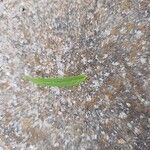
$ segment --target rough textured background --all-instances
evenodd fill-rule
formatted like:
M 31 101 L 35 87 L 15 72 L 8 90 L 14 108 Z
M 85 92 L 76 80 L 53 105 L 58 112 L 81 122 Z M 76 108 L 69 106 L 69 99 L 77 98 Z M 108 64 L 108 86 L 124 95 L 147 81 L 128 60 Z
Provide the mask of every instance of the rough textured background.
M 148 150 L 150 147 L 150 134 L 149 130 L 150 126 L 150 76 L 150 40 L 150 4 L 149 0 L 0 0 L 0 150 Z M 83 72 L 90 76 L 88 81 L 80 86 L 67 89 L 37 87 L 31 83 L 23 80 L 24 75 L 41 76 L 52 76 L 75 75 Z

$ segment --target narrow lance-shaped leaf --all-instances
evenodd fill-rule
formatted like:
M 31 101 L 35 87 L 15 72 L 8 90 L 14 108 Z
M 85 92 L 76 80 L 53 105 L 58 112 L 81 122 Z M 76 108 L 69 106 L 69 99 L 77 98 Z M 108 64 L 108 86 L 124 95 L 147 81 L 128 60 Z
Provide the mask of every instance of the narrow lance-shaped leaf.
M 32 77 L 28 76 L 24 78 L 38 85 L 44 86 L 55 87 L 64 87 L 75 86 L 79 85 L 87 79 L 87 76 L 84 74 L 79 74 L 81 75 L 73 76 L 64 77 L 50 78 L 34 77 Z

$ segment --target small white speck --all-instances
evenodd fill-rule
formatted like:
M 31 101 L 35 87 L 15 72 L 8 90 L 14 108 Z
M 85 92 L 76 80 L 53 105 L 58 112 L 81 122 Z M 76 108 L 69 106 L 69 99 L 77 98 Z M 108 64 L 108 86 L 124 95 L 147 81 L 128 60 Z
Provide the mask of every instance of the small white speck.
M 97 139 L 97 135 L 92 135 L 91 138 L 92 136 L 92 140 L 93 140 Z
M 145 64 L 146 62 L 146 58 L 143 58 L 143 56 L 140 60 L 142 64 Z
M 132 66 L 134 64 L 131 62 L 127 62 L 128 66 Z
M 64 75 L 64 70 L 63 72 L 64 68 L 64 65 L 61 61 L 61 56 L 59 55 L 56 56 L 56 61 L 58 69 L 58 74 L 62 76 Z
M 111 30 L 105 30 L 104 35 L 108 36 L 108 34 L 109 36 L 111 32 L 109 31 Z
M 107 77 L 108 77 L 110 73 L 106 72 L 104 75 Z
M 33 145 L 30 145 L 29 148 L 29 150 L 33 150 L 37 148 Z
M 99 106 L 95 104 L 94 107 L 96 109 L 100 108 L 99 107 Z
M 126 30 L 123 26 L 123 28 L 121 28 L 120 33 L 124 34 L 125 32 L 126 34 Z
M 113 62 L 112 65 L 117 66 L 120 64 L 117 62 Z
M 62 70 L 58 69 L 58 72 L 57 72 L 59 76 L 64 76 L 64 72 Z
M 96 80 L 94 80 L 93 83 L 94 84 L 93 87 L 99 87 L 99 82 Z
M 138 95 L 137 95 L 140 101 L 142 102 L 146 101 Z
M 127 117 L 127 114 L 123 112 L 122 111 L 119 115 L 119 117 L 123 119 Z
M 91 101 L 91 96 L 88 96 L 86 100 L 87 101 Z
M 58 147 L 59 145 L 59 143 L 55 143 L 54 146 L 54 147 Z
M 149 101 L 145 101 L 144 104 L 145 107 L 149 107 L 150 106 L 150 102 Z
M 108 56 L 108 54 L 104 54 L 103 59 L 107 58 Z
M 136 30 L 136 35 L 135 35 L 138 40 L 143 34 L 139 29 L 137 32 Z
M 122 77 L 125 78 L 126 78 L 126 73 L 125 69 L 122 73 Z
M 130 107 L 131 107 L 131 104 L 130 103 L 126 103 L 127 106 Z
M 62 112 L 60 111 L 58 111 L 58 115 L 62 115 Z
M 127 123 L 127 125 L 131 130 L 132 126 L 130 123 Z
M 101 134 L 105 135 L 105 132 L 103 131 L 102 130 Z
M 6 7 L 2 4 L 0 4 L 0 15 L 4 12 L 5 8 Z

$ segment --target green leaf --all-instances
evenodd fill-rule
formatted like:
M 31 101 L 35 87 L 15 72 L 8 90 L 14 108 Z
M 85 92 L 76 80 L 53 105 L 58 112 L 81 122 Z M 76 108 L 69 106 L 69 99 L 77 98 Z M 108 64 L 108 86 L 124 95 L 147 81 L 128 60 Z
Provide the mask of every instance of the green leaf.
M 87 76 L 84 74 L 79 74 L 81 75 L 73 76 L 64 77 L 50 78 L 34 77 L 36 78 L 32 77 L 29 76 L 25 77 L 25 79 L 30 81 L 38 85 L 44 86 L 55 87 L 66 87 L 75 86 L 79 85 L 87 79 Z

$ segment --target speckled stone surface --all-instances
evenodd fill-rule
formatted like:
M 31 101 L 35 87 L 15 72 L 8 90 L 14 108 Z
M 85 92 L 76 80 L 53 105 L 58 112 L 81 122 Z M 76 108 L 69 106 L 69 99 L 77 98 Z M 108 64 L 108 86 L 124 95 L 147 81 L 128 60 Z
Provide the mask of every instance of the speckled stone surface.
M 148 150 L 150 147 L 150 0 L 0 0 L 0 150 Z M 78 87 L 66 88 L 57 88 L 39 87 L 23 79 L 25 75 L 49 77 L 69 75 L 76 75 L 82 73 L 86 73 L 89 78 L 86 83 Z

